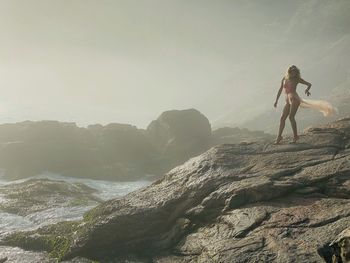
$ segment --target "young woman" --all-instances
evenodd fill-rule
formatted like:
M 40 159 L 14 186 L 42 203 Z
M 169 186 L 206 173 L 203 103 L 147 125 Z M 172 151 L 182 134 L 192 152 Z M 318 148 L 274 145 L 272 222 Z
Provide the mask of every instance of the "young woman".
M 307 86 L 305 93 L 308 96 L 312 95 L 309 91 L 312 85 L 312 84 L 302 79 L 300 75 L 300 71 L 294 64 L 288 68 L 286 73 L 281 82 L 281 85 L 277 95 L 274 107 L 276 107 L 283 88 L 286 94 L 286 103 L 284 107 L 280 121 L 279 130 L 277 138 L 275 143 L 279 144 L 283 138 L 282 135 L 287 117 L 289 117 L 293 132 L 293 142 L 296 142 L 299 138 L 297 130 L 297 125 L 295 120 L 295 116 L 299 107 L 299 106 L 318 110 L 323 113 L 324 116 L 329 116 L 335 113 L 336 109 L 329 103 L 325 101 L 307 100 L 302 100 L 299 96 L 296 90 L 299 83 L 303 84 Z

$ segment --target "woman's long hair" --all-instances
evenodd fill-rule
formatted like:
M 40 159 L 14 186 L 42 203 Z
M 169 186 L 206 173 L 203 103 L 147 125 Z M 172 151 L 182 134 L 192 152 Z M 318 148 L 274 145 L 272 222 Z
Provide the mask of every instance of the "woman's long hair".
M 292 80 L 299 80 L 301 77 L 300 70 L 295 65 L 291 65 L 287 70 L 285 74 L 285 79 Z M 295 72 L 295 74 L 291 74 L 294 72 Z

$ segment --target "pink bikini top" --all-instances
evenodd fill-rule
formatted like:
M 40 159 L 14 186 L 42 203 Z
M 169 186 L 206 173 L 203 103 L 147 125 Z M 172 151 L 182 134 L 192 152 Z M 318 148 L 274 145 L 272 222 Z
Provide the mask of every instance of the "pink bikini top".
M 296 85 L 294 88 L 291 82 L 289 80 L 288 83 L 285 79 L 284 81 L 284 83 L 283 87 L 285 91 L 286 94 L 296 92 Z

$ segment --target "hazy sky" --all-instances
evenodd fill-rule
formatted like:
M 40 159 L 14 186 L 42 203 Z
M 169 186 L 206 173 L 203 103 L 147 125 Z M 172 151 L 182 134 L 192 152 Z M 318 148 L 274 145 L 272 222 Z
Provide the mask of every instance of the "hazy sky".
M 256 101 L 274 96 L 287 65 L 298 63 L 305 67 L 305 72 L 312 76 L 311 60 L 318 52 L 317 48 L 309 48 L 313 43 L 335 41 L 341 37 L 349 24 L 348 1 L 289 1 L 269 0 L 263 1 L 165 0 L 49 0 L 0 0 L 0 122 L 9 122 L 25 120 L 55 119 L 63 121 L 75 121 L 80 124 L 116 122 L 131 123 L 143 128 L 164 110 L 190 108 L 195 107 L 213 120 L 238 109 L 245 109 L 245 115 L 268 106 Z M 294 46 L 304 42 L 304 49 L 310 49 L 309 57 L 305 58 L 303 49 Z M 333 19 L 329 29 L 328 23 L 321 24 L 325 17 Z M 324 14 L 313 9 L 321 4 Z M 252 109 L 246 107 L 251 103 L 257 104 Z M 322 34 L 331 31 L 332 35 Z M 273 98 L 267 104 L 272 104 Z

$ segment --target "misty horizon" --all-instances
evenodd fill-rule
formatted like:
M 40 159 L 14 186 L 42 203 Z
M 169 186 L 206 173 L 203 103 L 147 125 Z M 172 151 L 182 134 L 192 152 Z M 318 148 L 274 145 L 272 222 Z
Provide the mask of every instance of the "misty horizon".
M 53 120 L 75 122 L 81 126 L 97 123 L 105 124 L 113 122 L 131 124 L 144 128 L 166 110 L 195 108 L 208 117 L 209 121 L 217 126 L 230 125 L 239 125 L 265 111 L 272 109 L 273 100 L 287 66 L 294 64 L 299 65 L 304 78 L 313 83 L 313 94 L 319 98 L 329 96 L 330 91 L 349 77 L 347 44 L 350 40 L 348 12 L 350 8 L 348 1 L 295 1 L 291 2 L 269 1 L 223 1 L 216 3 L 209 1 L 127 1 L 52 1 L 48 2 L 36 0 L 25 3 L 11 0 L 0 2 L 0 31 L 2 38 L 0 45 L 0 77 L 1 99 L 0 123 L 17 122 L 27 120 Z

